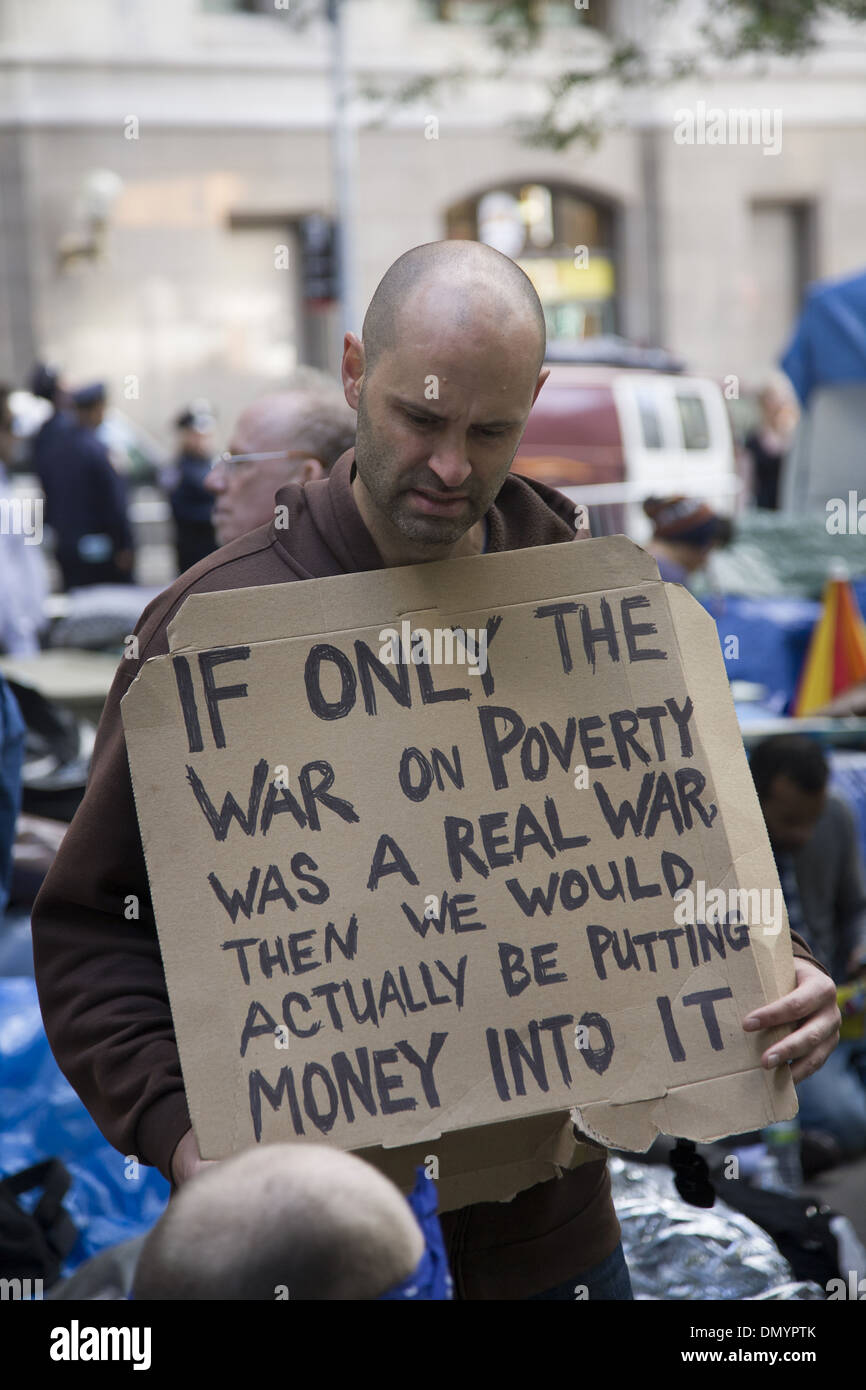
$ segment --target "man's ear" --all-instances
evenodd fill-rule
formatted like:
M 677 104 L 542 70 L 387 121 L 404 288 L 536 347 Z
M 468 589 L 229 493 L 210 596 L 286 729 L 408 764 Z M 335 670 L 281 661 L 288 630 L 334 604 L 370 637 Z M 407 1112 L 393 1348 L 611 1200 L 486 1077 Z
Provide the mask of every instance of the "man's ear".
M 318 459 L 311 458 L 304 461 L 301 471 L 299 480 L 302 485 L 308 482 L 325 476 L 325 470 L 322 464 Z
M 536 386 L 533 397 L 532 404 L 534 404 L 540 391 L 550 374 L 550 368 L 543 368 L 539 374 L 538 380 Z
M 341 366 L 341 376 L 346 400 L 352 409 L 357 410 L 365 368 L 365 354 L 363 344 L 355 334 L 347 332 L 344 338 L 344 345 Z

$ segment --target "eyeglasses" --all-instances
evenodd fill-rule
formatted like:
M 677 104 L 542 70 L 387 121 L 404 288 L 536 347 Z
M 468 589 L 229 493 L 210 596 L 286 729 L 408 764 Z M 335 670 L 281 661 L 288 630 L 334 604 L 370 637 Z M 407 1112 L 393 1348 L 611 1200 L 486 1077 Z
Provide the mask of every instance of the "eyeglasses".
M 210 472 L 221 467 L 230 475 L 234 475 L 241 465 L 278 459 L 289 461 L 296 459 L 310 459 L 322 463 L 317 457 L 306 451 L 280 451 L 243 454 L 236 454 L 226 451 L 216 456 L 210 466 Z

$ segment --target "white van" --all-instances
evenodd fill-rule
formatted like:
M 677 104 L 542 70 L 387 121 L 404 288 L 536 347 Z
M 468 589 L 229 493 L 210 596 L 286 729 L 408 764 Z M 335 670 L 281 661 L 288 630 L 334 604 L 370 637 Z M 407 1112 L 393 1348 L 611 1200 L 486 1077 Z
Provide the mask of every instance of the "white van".
M 576 502 L 589 506 L 592 533 L 598 535 L 622 530 L 640 543 L 647 541 L 652 527 L 641 508 L 647 496 L 698 495 L 722 514 L 738 512 L 745 498 L 726 406 L 720 386 L 710 378 L 612 366 L 549 362 L 550 375 L 534 406 L 513 467 L 515 471 L 553 485 Z

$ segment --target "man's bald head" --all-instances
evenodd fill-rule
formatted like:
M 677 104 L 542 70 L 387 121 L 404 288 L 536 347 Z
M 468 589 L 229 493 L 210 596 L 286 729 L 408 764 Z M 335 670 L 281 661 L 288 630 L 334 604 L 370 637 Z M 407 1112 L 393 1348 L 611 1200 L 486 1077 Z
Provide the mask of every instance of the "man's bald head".
M 375 1299 L 409 1277 L 417 1267 L 425 1247 L 424 1236 L 406 1200 L 392 1182 L 363 1160 L 323 1145 L 271 1144 L 243 1153 L 207 1169 L 181 1188 L 145 1243 L 136 1270 L 133 1292 L 135 1300 L 273 1300 L 284 1287 L 290 1299 Z
M 368 376 L 383 352 L 399 350 L 404 332 L 411 333 L 415 319 L 425 311 L 425 300 L 446 308 L 457 331 L 481 316 L 494 322 L 516 337 L 527 333 L 536 350 L 536 373 L 542 364 L 546 346 L 546 329 L 542 305 L 530 280 L 515 262 L 482 242 L 449 240 L 423 244 L 406 252 L 393 263 L 379 283 L 365 315 L 362 334 Z
M 233 429 L 228 453 L 240 459 L 238 463 L 213 469 L 205 483 L 216 499 L 212 520 L 220 546 L 227 543 L 274 519 L 275 494 L 290 482 L 304 483 L 324 476 L 340 456 L 354 445 L 356 418 L 335 381 L 323 373 L 307 367 L 299 369 L 289 380 L 288 389 L 259 398 L 240 414 Z M 249 458 L 244 456 L 272 454 L 270 458 Z
M 466 241 L 444 241 L 419 246 L 402 255 L 382 278 L 365 317 L 362 340 L 347 332 L 344 342 L 342 377 L 346 398 L 358 415 L 352 490 L 361 515 L 386 564 L 408 564 L 480 552 L 486 543 L 484 518 L 507 477 L 533 403 L 548 374 L 543 367 L 545 336 L 543 309 L 529 280 L 514 262 L 484 244 Z
M 239 415 L 232 433 L 231 452 L 237 454 L 290 451 L 294 454 L 305 453 L 320 461 L 327 470 L 354 442 L 355 418 L 337 384 L 324 374 L 311 369 L 298 370 L 289 382 L 288 389 L 260 397 Z

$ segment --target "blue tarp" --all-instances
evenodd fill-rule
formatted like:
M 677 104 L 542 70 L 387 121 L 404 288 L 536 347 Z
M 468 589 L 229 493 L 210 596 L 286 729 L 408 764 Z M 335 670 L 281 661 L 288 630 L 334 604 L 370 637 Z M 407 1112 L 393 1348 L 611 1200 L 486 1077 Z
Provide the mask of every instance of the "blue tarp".
M 821 610 L 819 601 L 786 597 L 753 599 L 736 596 L 711 597 L 702 601 L 716 621 L 728 678 L 764 685 L 767 694 L 761 703 L 778 716 L 789 712 L 812 632 Z
M 866 381 L 866 272 L 842 280 L 820 283 L 811 287 L 791 341 L 780 360 L 802 403 L 806 405 L 817 386 Z
M 776 716 L 789 714 L 814 628 L 821 614 L 822 604 L 817 600 L 783 597 L 748 598 L 737 595 L 708 595 L 700 601 L 715 619 L 729 680 L 738 680 L 760 684 L 767 689 L 761 705 Z M 852 589 L 861 613 L 866 613 L 866 579 L 852 580 Z
M 0 1175 L 7 1176 L 48 1157 L 59 1157 L 70 1173 L 72 1183 L 63 1203 L 81 1235 L 61 1271 L 66 1276 L 88 1257 L 109 1246 L 145 1233 L 160 1216 L 168 1200 L 169 1184 L 155 1169 L 134 1165 L 108 1144 L 57 1066 L 45 1035 L 33 978 L 0 979 Z

